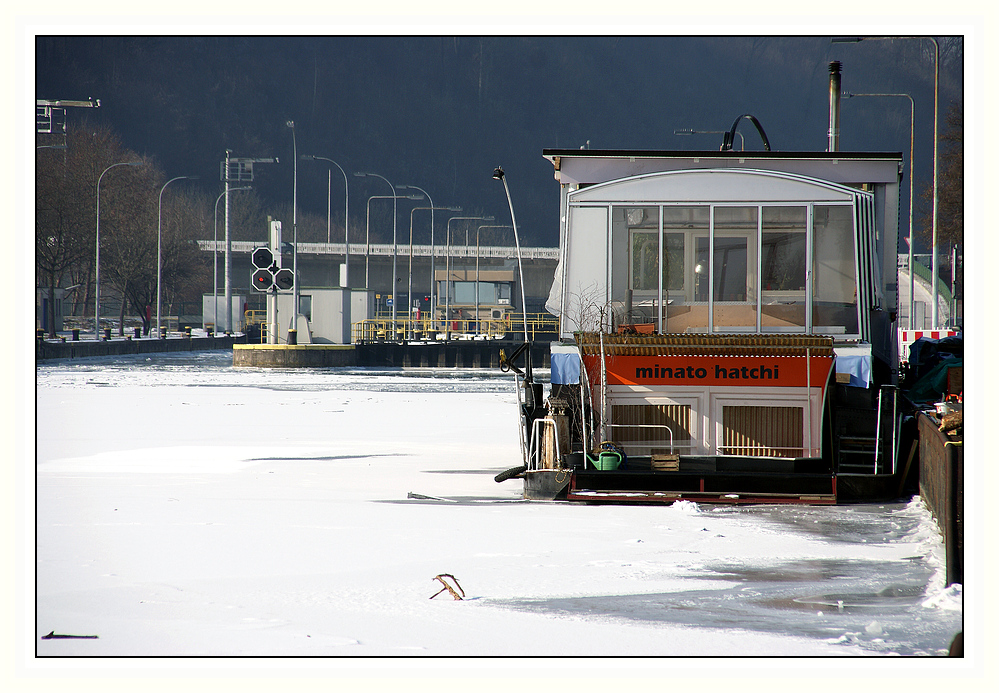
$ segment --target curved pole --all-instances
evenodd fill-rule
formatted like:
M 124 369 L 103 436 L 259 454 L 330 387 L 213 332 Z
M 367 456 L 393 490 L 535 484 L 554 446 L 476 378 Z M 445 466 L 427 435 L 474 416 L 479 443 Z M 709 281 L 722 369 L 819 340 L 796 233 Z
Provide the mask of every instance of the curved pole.
M 105 174 L 113 168 L 120 166 L 137 166 L 142 165 L 142 162 L 121 162 L 108 166 L 99 176 L 96 188 L 96 213 L 95 262 L 95 339 L 100 341 L 99 311 L 100 277 L 100 188 L 101 182 Z
M 157 244 L 157 311 L 156 315 L 157 323 L 157 338 L 162 338 L 161 307 L 161 274 L 162 256 L 161 252 L 162 224 L 162 199 L 163 193 L 168 185 L 176 180 L 187 179 L 195 179 L 198 177 L 186 176 L 178 176 L 167 181 L 161 188 L 158 199 L 158 221 Z
M 413 242 L 413 215 L 415 207 L 411 212 L 409 255 L 408 286 L 407 289 L 407 307 L 408 315 L 406 324 L 409 325 L 413 315 L 412 284 Z M 429 193 L 417 186 L 411 185 L 400 185 L 399 188 L 416 190 L 423 194 L 430 202 L 431 220 L 431 227 L 433 227 L 434 221 L 434 203 Z M 395 279 L 392 280 L 394 285 Z
M 932 329 L 939 328 L 938 315 L 938 227 L 938 142 L 939 138 L 938 121 L 939 107 L 938 103 L 939 91 L 939 45 L 933 37 L 925 37 L 934 44 L 934 128 L 933 151 L 933 191 L 932 214 L 932 273 L 933 277 L 932 286 Z
M 504 186 L 510 210 L 516 246 L 522 298 L 522 307 L 523 315 L 525 344 L 529 342 L 527 324 L 526 299 L 522 266 L 522 261 L 518 234 L 512 201 L 503 169 L 498 166 L 494 171 L 493 178 L 501 180 Z
M 914 170 L 913 158 L 914 154 L 914 102 L 910 94 L 902 93 L 853 93 L 845 92 L 843 98 L 862 97 L 906 97 L 910 102 L 910 143 L 909 166 L 909 224 L 908 257 L 909 283 L 908 329 L 915 330 L 914 317 L 914 275 L 912 271 L 914 258 L 913 189 L 914 178 L 913 174 Z
M 365 172 L 356 172 L 354 175 L 358 177 L 363 177 L 374 176 L 380 178 L 388 184 L 392 192 L 393 206 L 393 245 L 395 248 L 396 240 L 397 194 L 396 190 L 389 180 L 380 174 Z M 368 235 L 366 242 L 365 275 L 365 287 L 369 288 L 370 237 Z M 393 255 L 393 285 L 392 289 L 394 298 L 395 249 Z M 395 319 L 395 302 L 393 299 L 393 323 Z
M 337 167 L 340 171 L 344 179 L 345 189 L 345 200 L 344 204 L 345 208 L 345 252 L 344 259 L 345 269 L 344 282 L 345 288 L 349 288 L 349 225 L 348 221 L 349 203 L 349 189 L 347 176 L 343 168 L 335 161 L 330 158 L 312 155 L 302 155 L 302 159 L 322 160 L 330 163 Z M 328 232 L 328 243 L 329 241 L 329 230 Z
M 297 267 L 297 165 L 298 158 L 297 151 L 297 140 L 294 120 L 288 120 L 285 125 L 291 129 L 293 140 L 293 253 L 293 315 L 291 319 L 291 328 L 297 330 L 300 307 L 299 303 L 300 289 Z
M 937 264 L 938 193 L 938 138 L 939 92 L 939 66 L 940 58 L 938 41 L 931 36 L 879 36 L 877 37 L 848 37 L 831 39 L 831 43 L 858 43 L 865 40 L 927 40 L 933 43 L 934 49 L 934 89 L 933 162 L 933 195 L 932 218 L 932 279 L 931 283 L 932 297 L 932 322 L 931 329 L 938 329 Z M 910 227 L 910 244 L 915 240 Z
M 224 190 L 217 198 L 214 206 L 213 221 L 214 232 L 213 239 L 213 306 L 212 310 L 213 322 L 213 332 L 217 333 L 218 329 L 218 321 L 217 280 L 218 270 L 217 263 L 218 245 L 217 222 L 218 204 L 221 199 L 229 193 L 240 190 L 250 190 L 252 186 L 243 186 Z
M 722 147 L 722 151 L 731 151 L 736 131 L 739 124 L 743 119 L 748 119 L 754 124 L 762 139 L 766 151 L 771 151 L 770 143 L 760 123 L 753 115 L 747 113 L 737 117 L 730 129 L 725 135 Z

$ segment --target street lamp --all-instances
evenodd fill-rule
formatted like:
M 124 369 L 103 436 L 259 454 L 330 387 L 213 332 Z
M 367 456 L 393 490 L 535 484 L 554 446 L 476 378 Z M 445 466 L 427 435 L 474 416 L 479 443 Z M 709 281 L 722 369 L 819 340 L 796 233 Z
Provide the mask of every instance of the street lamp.
M 349 288 L 349 225 L 348 221 L 349 201 L 349 195 L 348 180 L 344 169 L 336 162 L 331 159 L 324 157 L 312 155 L 302 155 L 301 159 L 308 160 L 321 160 L 331 163 L 339 169 L 344 178 L 345 190 L 345 199 L 344 203 L 345 213 L 344 219 L 345 235 L 345 252 L 344 259 L 345 271 L 344 282 L 345 288 Z M 328 199 L 328 244 L 330 241 L 330 227 L 329 196 Z
M 925 36 L 897 36 L 895 37 L 844 37 L 831 39 L 831 43 L 858 43 L 865 40 L 893 40 L 897 39 L 914 40 L 927 40 L 932 42 L 934 47 L 934 89 L 933 162 L 932 240 L 932 278 L 931 282 L 932 296 L 932 329 L 936 329 L 938 325 L 938 298 L 937 294 L 938 268 L 937 236 L 938 228 L 938 144 L 939 56 L 939 44 L 933 37 Z M 913 241 L 912 231 L 910 223 L 910 247 Z
M 214 206 L 213 221 L 214 230 L 213 243 L 213 305 L 212 309 L 213 321 L 213 331 L 218 332 L 218 313 L 217 290 L 218 284 L 217 277 L 218 273 L 217 258 L 218 251 L 217 224 L 218 202 L 230 192 L 253 189 L 249 186 L 242 186 L 225 190 L 218 196 Z
M 913 191 L 914 167 L 913 163 L 914 143 L 914 101 L 909 94 L 868 93 L 862 94 L 855 94 L 847 92 L 842 94 L 843 98 L 862 97 L 906 97 L 910 102 L 910 145 L 909 168 L 909 227 L 908 250 L 909 292 L 908 325 L 909 330 L 915 329 L 914 322 L 914 281 L 913 266 L 914 256 Z
M 95 244 L 96 248 L 95 261 L 95 336 L 96 340 L 100 341 L 99 308 L 100 280 L 100 187 L 103 176 L 113 168 L 120 166 L 141 166 L 143 162 L 121 162 L 108 166 L 99 176 L 96 188 L 96 237 Z
M 168 180 L 161 188 L 158 201 L 158 222 L 157 245 L 157 310 L 156 314 L 157 326 L 157 338 L 163 338 L 161 318 L 161 278 L 162 256 L 161 252 L 162 226 L 162 201 L 163 193 L 168 185 L 174 181 L 183 179 L 198 180 L 199 176 L 180 176 Z
M 411 210 L 410 238 L 408 283 L 407 294 L 407 312 L 408 312 L 407 325 L 412 317 L 412 273 L 413 251 L 413 214 Z M 430 203 L 431 219 L 431 228 L 433 227 L 434 221 L 434 204 L 430 194 L 418 186 L 408 185 L 399 185 L 397 189 L 410 189 L 418 191 L 424 195 Z M 393 296 L 395 293 L 395 258 L 393 261 Z M 398 301 L 393 299 L 393 309 Z M 393 320 L 395 320 L 395 309 L 393 311 Z M 434 260 L 431 255 L 431 262 Z
M 392 199 L 394 209 L 396 206 L 396 200 L 400 199 L 419 200 L 424 199 L 422 195 L 409 195 L 405 196 L 395 195 L 375 195 L 368 198 L 366 209 L 366 228 L 365 277 L 365 289 L 369 288 L 368 273 L 368 269 L 370 254 L 370 201 L 377 199 Z M 395 263 L 395 256 L 393 256 L 393 320 L 395 317 L 394 283 Z M 393 225 L 393 241 L 395 241 L 396 230 L 394 220 Z
M 293 140 L 293 253 L 293 306 L 294 314 L 292 318 L 291 326 L 297 329 L 298 323 L 298 315 L 300 311 L 299 300 L 300 288 L 297 267 L 297 164 L 298 157 L 297 152 L 297 142 L 294 120 L 288 120 L 285 125 L 291 129 Z
M 680 129 L 672 131 L 674 135 L 684 135 L 707 134 L 727 134 L 727 131 L 723 131 L 687 129 Z M 745 146 L 744 135 L 740 132 L 737 131 L 741 141 L 741 148 L 744 152 Z
M 519 240 L 512 201 L 503 169 L 498 166 L 494 171 L 493 178 L 502 181 L 504 186 L 510 210 L 517 252 L 523 310 L 525 343 L 529 342 L 527 326 L 526 299 L 524 285 L 521 254 Z
M 279 163 L 278 158 L 263 158 L 231 157 L 231 150 L 226 149 L 225 158 L 221 163 L 221 173 L 220 180 L 224 183 L 226 192 L 231 190 L 231 182 L 250 183 L 254 180 L 253 167 L 254 163 Z M 231 301 L 232 297 L 231 276 L 231 242 L 229 230 L 229 196 L 225 195 L 225 242 L 224 269 L 226 329 L 227 334 L 232 331 L 232 310 Z
M 463 217 L 451 217 L 448 221 L 446 229 L 446 260 L 445 283 L 445 310 L 444 314 L 445 330 L 445 335 L 449 337 L 450 331 L 447 326 L 450 324 L 450 290 L 451 276 L 450 269 L 451 247 L 450 225 L 452 221 L 459 220 L 471 220 L 494 221 L 494 217 L 490 216 L 486 217 L 480 216 L 465 216 Z M 467 250 L 467 239 L 466 241 L 466 252 Z
M 383 176 L 379 174 L 362 172 L 355 172 L 353 176 L 360 177 L 367 177 L 372 176 L 380 178 L 387 183 L 392 191 L 393 207 L 393 238 L 395 238 L 396 228 L 397 197 L 395 187 Z M 365 288 L 369 288 L 369 271 L 370 249 L 370 239 L 369 228 L 366 228 L 365 272 Z M 369 198 L 367 212 L 370 217 L 370 200 L 375 198 Z
M 415 195 L 401 196 L 397 195 L 397 189 L 387 178 L 376 173 L 356 172 L 354 176 L 363 177 L 372 176 L 380 178 L 387 183 L 392 190 L 393 208 L 393 254 L 391 294 L 392 298 L 392 315 L 393 331 L 397 331 L 397 294 L 396 290 L 397 274 L 397 199 L 423 200 L 423 195 Z M 370 244 L 369 241 L 366 258 L 366 285 L 368 278 L 368 268 Z M 413 186 L 398 186 L 402 188 L 411 188 L 418 189 Z

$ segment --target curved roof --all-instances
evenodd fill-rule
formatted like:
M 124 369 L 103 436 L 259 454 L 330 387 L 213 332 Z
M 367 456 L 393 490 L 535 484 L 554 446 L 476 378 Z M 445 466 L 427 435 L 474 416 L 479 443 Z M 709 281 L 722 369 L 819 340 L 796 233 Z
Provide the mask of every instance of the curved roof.
M 753 169 L 694 169 L 643 174 L 591 185 L 569 193 L 569 203 L 598 202 L 656 203 L 661 202 L 850 202 L 859 191 L 847 186 L 796 174 Z

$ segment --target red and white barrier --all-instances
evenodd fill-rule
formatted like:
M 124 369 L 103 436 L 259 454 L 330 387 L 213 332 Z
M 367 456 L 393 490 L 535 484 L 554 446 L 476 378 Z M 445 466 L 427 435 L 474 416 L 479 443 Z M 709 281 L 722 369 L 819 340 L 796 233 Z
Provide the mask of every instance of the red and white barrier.
M 938 340 L 959 334 L 957 330 L 912 330 L 898 329 L 898 336 L 899 359 L 907 361 L 909 353 L 909 346 L 920 338 L 926 338 Z

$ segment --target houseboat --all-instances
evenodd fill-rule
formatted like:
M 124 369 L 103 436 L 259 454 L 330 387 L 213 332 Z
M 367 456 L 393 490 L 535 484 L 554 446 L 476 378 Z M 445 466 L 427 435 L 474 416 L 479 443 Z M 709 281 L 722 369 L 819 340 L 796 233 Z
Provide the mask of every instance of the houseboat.
M 547 394 L 529 366 L 510 358 L 503 364 L 517 372 L 524 464 L 496 478 L 523 478 L 525 498 L 609 502 L 834 503 L 848 499 L 897 498 L 911 467 L 912 437 L 898 390 L 897 307 L 897 256 L 902 155 L 898 153 L 804 152 L 769 151 L 758 151 L 691 151 L 543 150 L 560 186 L 560 258 L 546 308 L 559 318 L 559 340 L 551 345 L 551 379 Z

